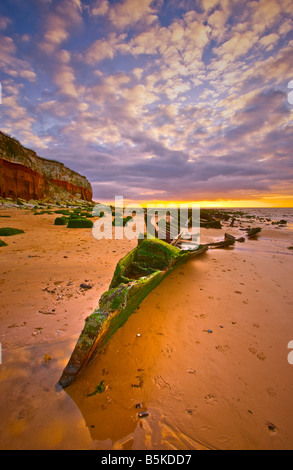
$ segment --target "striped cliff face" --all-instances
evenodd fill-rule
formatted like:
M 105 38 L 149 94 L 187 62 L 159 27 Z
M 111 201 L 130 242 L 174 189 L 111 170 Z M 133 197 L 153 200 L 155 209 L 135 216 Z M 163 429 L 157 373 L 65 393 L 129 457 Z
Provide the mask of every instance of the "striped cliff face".
M 92 189 L 90 184 L 87 179 L 58 162 L 41 158 L 33 151 L 25 148 L 16 140 L 0 132 L 0 197 L 21 198 L 27 200 L 33 199 L 38 200 L 45 199 L 49 201 L 80 199 L 87 201 L 92 201 Z

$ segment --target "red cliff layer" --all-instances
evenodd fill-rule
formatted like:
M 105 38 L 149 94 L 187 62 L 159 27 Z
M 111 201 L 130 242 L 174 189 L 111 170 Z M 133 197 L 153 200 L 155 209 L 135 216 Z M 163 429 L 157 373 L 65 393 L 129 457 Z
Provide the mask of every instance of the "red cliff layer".
M 40 157 L 33 151 L 24 147 L 15 139 L 7 135 L 0 131 L 0 196 L 5 198 L 9 197 L 13 199 L 20 198 L 27 200 L 65 201 L 75 199 L 80 199 L 92 202 L 92 187 L 86 178 L 68 168 L 62 163 L 52 160 L 48 160 Z
M 40 174 L 33 170 L 20 164 L 9 162 L 3 159 L 0 159 L 0 181 L 1 197 L 14 199 L 19 198 L 27 200 L 33 199 L 38 200 L 42 199 L 44 193 L 46 188 L 46 181 Z
M 92 200 L 92 190 L 79 186 L 77 186 L 71 183 L 66 181 L 60 180 L 51 179 L 50 182 L 59 187 L 64 189 L 65 190 L 70 194 L 73 196 L 76 196 L 76 194 L 80 194 L 80 199 L 91 202 Z

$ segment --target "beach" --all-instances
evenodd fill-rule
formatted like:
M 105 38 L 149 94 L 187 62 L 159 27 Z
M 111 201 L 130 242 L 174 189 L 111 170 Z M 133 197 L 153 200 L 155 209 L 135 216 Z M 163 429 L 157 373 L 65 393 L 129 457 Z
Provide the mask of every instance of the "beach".
M 35 215 L 26 210 L 3 208 L 0 213 L 11 217 L 0 219 L 1 226 L 22 229 L 25 233 L 12 237 L 0 237 L 9 245 L 0 249 L 1 264 L 0 287 L 1 296 L 0 335 L 3 362 L 0 366 L 0 449 L 143 449 L 189 450 L 195 449 L 293 449 L 293 366 L 288 363 L 288 343 L 293 340 L 292 297 L 293 266 L 292 262 L 293 228 L 292 209 L 258 211 L 251 209 L 251 213 L 280 220 L 286 215 L 289 223 L 281 228 L 266 221 L 256 224 L 263 229 L 258 237 L 225 249 L 213 249 L 175 270 L 145 299 L 123 327 L 119 329 L 104 348 L 66 391 L 56 385 L 69 358 L 87 317 L 97 306 L 100 297 L 108 288 L 118 261 L 137 245 L 135 240 L 94 240 L 90 229 L 69 229 L 63 226 L 54 226 L 54 215 Z M 224 223 L 223 230 L 201 229 L 201 243 L 223 240 L 225 232 L 238 236 L 242 234 L 238 222 L 234 228 Z M 89 396 L 102 380 L 105 387 L 104 393 Z M 255 226 L 256 222 L 243 216 L 241 227 Z M 138 412 L 147 411 L 148 417 L 138 418 Z

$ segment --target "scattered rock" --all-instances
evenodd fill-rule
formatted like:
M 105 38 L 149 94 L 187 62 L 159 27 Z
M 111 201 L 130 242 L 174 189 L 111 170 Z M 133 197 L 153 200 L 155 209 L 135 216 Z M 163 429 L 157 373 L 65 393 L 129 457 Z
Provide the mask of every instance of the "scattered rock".
M 80 288 L 85 290 L 89 290 L 93 288 L 93 285 L 84 283 L 82 283 L 81 285 L 80 283 Z
M 276 426 L 270 423 L 269 425 L 268 423 L 268 430 L 273 433 L 277 432 L 276 431 Z
M 55 310 L 53 311 L 54 310 L 50 311 L 41 311 L 40 309 L 39 313 L 45 315 L 56 315 Z
M 262 229 L 258 227 L 257 228 L 249 229 L 245 230 L 247 231 L 247 236 L 248 238 L 252 238 L 259 234 L 260 233 Z
M 225 239 L 227 240 L 231 240 L 236 241 L 236 237 L 233 236 L 227 233 L 225 233 Z
M 140 376 L 136 376 L 137 380 L 138 378 L 138 383 L 134 384 L 132 384 L 130 385 L 134 388 L 142 388 L 143 384 L 143 378 Z
M 52 358 L 49 354 L 45 353 L 44 358 L 44 362 L 47 363 L 51 360 L 52 360 Z

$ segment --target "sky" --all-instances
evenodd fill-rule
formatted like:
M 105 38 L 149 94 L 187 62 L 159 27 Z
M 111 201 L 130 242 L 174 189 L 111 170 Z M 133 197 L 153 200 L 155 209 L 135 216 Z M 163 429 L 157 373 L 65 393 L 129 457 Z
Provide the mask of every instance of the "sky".
M 147 202 L 156 201 L 202 201 L 204 205 L 231 206 L 293 206 L 293 101 L 289 95 L 293 82 L 293 4 L 292 0 L 53 0 L 0 0 L 0 80 L 2 87 L 2 102 L 0 106 L 0 129 L 20 140 L 22 144 L 37 151 L 39 156 L 56 160 L 87 177 L 91 183 L 96 201 L 109 202 L 122 195 L 125 201 Z

